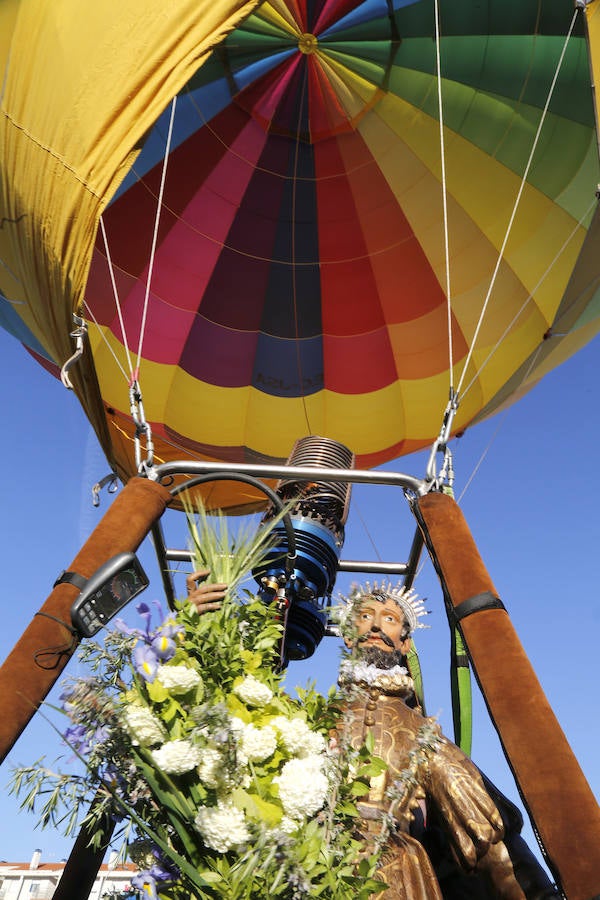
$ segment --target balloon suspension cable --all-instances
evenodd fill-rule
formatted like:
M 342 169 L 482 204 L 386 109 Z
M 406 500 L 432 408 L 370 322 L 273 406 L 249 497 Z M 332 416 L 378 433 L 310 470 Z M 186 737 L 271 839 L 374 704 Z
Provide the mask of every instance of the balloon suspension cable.
M 136 468 L 139 473 L 149 476 L 154 467 L 154 448 L 151 427 L 145 417 L 141 391 L 136 372 L 130 383 L 129 390 L 131 414 L 135 425 L 135 456 Z M 142 435 L 145 440 L 146 458 L 142 461 Z
M 567 34 L 565 37 L 561 51 L 533 141 L 527 162 L 521 178 L 521 182 L 515 199 L 502 244 L 500 248 L 481 311 L 469 348 L 456 390 L 462 397 L 463 385 L 468 369 L 497 279 L 520 203 L 526 186 L 529 173 L 558 79 L 570 39 L 572 35 L 579 11 L 576 6 Z
M 550 275 L 557 264 L 562 258 L 570 243 L 577 235 L 600 197 L 600 186 L 598 193 L 576 222 L 568 235 L 550 263 L 542 274 L 521 305 L 494 344 L 483 361 L 479 363 L 477 371 L 466 386 L 461 390 L 461 397 L 463 400 L 477 382 L 478 377 L 489 363 L 504 341 L 532 301 L 538 290 Z M 565 337 L 566 333 L 560 333 L 549 329 L 544 336 L 544 341 L 552 337 Z M 539 352 L 539 347 L 535 357 L 536 359 Z M 531 373 L 529 368 L 526 377 Z M 523 377 L 521 384 L 526 381 Z
M 458 393 L 451 388 L 450 397 L 444 415 L 439 435 L 432 446 L 426 472 L 426 479 L 439 491 L 445 484 L 451 491 L 454 481 L 454 474 L 452 453 L 448 446 L 454 418 L 459 405 Z M 438 474 L 436 467 L 436 459 L 439 452 L 443 455 L 442 465 Z
M 448 207 L 448 196 L 446 170 L 446 159 L 443 108 L 441 64 L 440 39 L 440 24 L 439 1 L 435 0 L 435 37 L 439 128 L 440 155 L 442 190 L 445 264 L 446 293 L 448 343 L 449 370 L 450 376 L 450 394 L 453 390 L 453 369 L 454 365 L 453 352 L 452 307 L 450 267 Z
M 308 67 L 305 65 L 302 85 L 302 89 L 294 149 L 292 182 L 291 251 L 292 295 L 295 343 L 295 357 L 299 383 L 303 385 L 304 379 L 301 347 L 302 343 L 299 337 L 298 287 L 298 274 L 296 244 L 297 222 L 296 218 L 297 209 L 298 172 L 300 148 L 302 144 L 301 135 L 301 128 L 307 96 Z M 302 411 L 306 426 L 307 434 L 312 434 L 312 430 L 305 396 L 302 396 Z
M 143 344 L 145 333 L 150 294 L 155 261 L 161 215 L 163 207 L 163 202 L 174 124 L 177 99 L 176 94 L 171 103 L 169 123 L 162 168 L 151 246 L 141 320 L 136 367 L 139 368 L 142 357 Z
M 120 326 L 124 348 L 127 359 L 130 377 L 133 373 L 133 364 L 131 354 L 129 349 L 128 340 L 116 279 L 108 238 L 103 218 L 101 215 L 100 220 L 100 228 L 103 239 L 107 264 L 115 302 L 115 306 Z M 105 344 L 113 356 L 118 366 L 128 380 L 128 377 L 115 352 L 95 318 L 94 321 L 98 327 L 99 331 L 103 338 Z
M 69 390 L 75 389 L 69 377 L 69 371 L 76 361 L 78 361 L 83 354 L 84 346 L 84 339 L 87 334 L 87 325 L 84 319 L 73 313 L 73 319 L 77 327 L 69 335 L 75 339 L 76 349 L 72 356 L 63 364 L 60 373 L 62 384 Z

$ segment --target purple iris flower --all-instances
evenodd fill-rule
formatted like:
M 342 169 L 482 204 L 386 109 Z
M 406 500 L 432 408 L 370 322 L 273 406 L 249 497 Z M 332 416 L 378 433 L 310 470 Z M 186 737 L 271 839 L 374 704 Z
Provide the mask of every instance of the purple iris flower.
M 152 641 L 151 648 L 160 660 L 165 661 L 170 660 L 175 654 L 176 650 L 176 646 L 173 639 L 163 634 L 157 634 Z
M 185 633 L 184 627 L 171 617 L 168 617 L 163 623 L 157 631 L 171 638 L 176 639 L 183 636 Z
M 64 733 L 63 738 L 68 745 L 82 755 L 87 755 L 90 749 L 90 742 L 88 738 L 87 729 L 86 725 L 75 725 L 69 727 Z
M 93 734 L 92 741 L 96 744 L 100 744 L 105 743 L 108 739 L 110 735 L 110 729 L 107 725 L 102 725 L 95 730 Z
M 176 622 L 172 617 L 169 617 L 159 626 L 153 631 L 151 631 L 152 610 L 148 604 L 141 602 L 136 606 L 136 610 L 145 622 L 145 627 L 143 630 L 139 628 L 132 628 L 127 625 L 124 620 L 119 618 L 115 620 L 115 625 L 118 631 L 128 635 L 133 635 L 143 639 L 146 643 L 151 644 L 156 637 L 164 635 L 168 638 L 175 638 L 184 633 L 183 627 Z M 164 618 L 162 607 L 159 601 L 154 601 L 154 605 L 157 609 L 162 620 Z
M 148 871 L 143 871 L 136 874 L 131 880 L 131 884 L 137 889 L 142 891 L 144 898 L 146 896 L 152 900 L 158 900 L 158 896 L 156 888 L 156 881 L 153 875 Z
M 164 881 L 164 882 L 177 880 L 180 876 L 180 870 L 172 861 L 164 857 L 160 848 L 155 846 L 152 851 L 153 854 L 158 861 L 150 867 L 149 872 L 157 881 Z
M 113 624 L 116 630 L 124 634 L 129 635 L 135 635 L 141 637 L 145 639 L 145 633 L 137 628 L 132 628 L 127 625 L 124 620 L 119 617 L 114 620 Z
M 102 775 L 102 779 L 110 789 L 118 793 L 123 793 L 127 787 L 127 782 L 114 762 L 109 762 L 106 766 Z
M 175 621 L 172 617 L 168 617 L 163 623 L 152 632 L 150 627 L 152 614 L 150 606 L 145 603 L 139 603 L 136 608 L 141 617 L 145 620 L 145 630 L 128 627 L 123 620 L 117 620 L 116 627 L 123 633 L 136 636 L 142 641 L 135 646 L 133 653 L 133 661 L 136 671 L 148 682 L 153 682 L 159 661 L 169 661 L 176 653 L 176 640 L 185 633 L 184 628 Z M 159 612 L 163 616 L 162 607 L 158 601 L 153 601 Z
M 159 664 L 159 659 L 155 650 L 147 644 L 142 644 L 135 647 L 133 651 L 133 661 L 135 669 L 142 677 L 145 681 L 150 682 L 154 680 Z
M 77 752 L 82 755 L 87 755 L 92 748 L 107 741 L 110 735 L 110 729 L 106 726 L 101 726 L 95 729 L 89 727 L 83 724 L 70 726 L 64 733 L 63 738 L 68 745 Z
M 153 636 L 150 631 L 152 612 L 148 604 L 141 602 L 135 607 L 138 613 L 145 622 L 145 628 L 143 629 L 129 627 L 121 618 L 115 619 L 115 625 L 117 630 L 125 634 L 138 636 L 150 644 Z M 157 600 L 155 603 L 162 615 L 162 609 Z
M 145 602 L 141 602 L 136 606 L 136 610 L 142 619 L 145 619 L 146 625 L 146 634 L 148 634 L 150 630 L 150 625 L 152 614 L 149 606 Z

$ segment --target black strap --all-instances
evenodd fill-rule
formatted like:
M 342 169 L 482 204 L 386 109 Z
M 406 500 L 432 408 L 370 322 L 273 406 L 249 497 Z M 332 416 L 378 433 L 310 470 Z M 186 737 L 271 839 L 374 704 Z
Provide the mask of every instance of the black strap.
M 473 596 L 463 601 L 453 608 L 453 614 L 457 623 L 466 617 L 472 614 L 484 610 L 497 609 L 506 610 L 501 600 L 489 591 L 486 591 Z
M 62 571 L 54 583 L 53 588 L 63 583 L 69 583 L 79 588 L 81 592 L 87 583 L 88 579 L 85 578 L 77 573 L 65 570 Z
M 65 628 L 71 634 L 71 639 L 68 643 L 58 646 L 43 648 L 35 652 L 33 656 L 34 662 L 38 667 L 49 671 L 57 668 L 60 663 L 63 656 L 71 656 L 76 647 L 79 642 L 79 632 L 71 625 L 56 616 L 40 610 L 35 613 L 36 616 L 42 616 L 50 619 L 56 622 Z

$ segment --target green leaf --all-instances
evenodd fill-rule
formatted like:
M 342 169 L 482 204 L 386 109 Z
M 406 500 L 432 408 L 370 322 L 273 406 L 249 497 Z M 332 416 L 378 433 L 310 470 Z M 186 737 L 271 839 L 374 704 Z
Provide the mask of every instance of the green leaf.
M 369 793 L 370 787 L 369 785 L 363 782 L 359 781 L 353 781 L 350 787 L 351 796 L 356 797 L 361 797 Z
M 248 817 L 253 820 L 259 822 L 263 821 L 267 828 L 274 828 L 280 823 L 283 813 L 281 806 L 275 804 L 265 800 L 255 793 L 238 788 L 232 794 L 233 801 L 236 806 L 243 809 Z
M 169 694 L 165 687 L 155 678 L 151 683 L 147 683 L 147 692 L 150 699 L 155 703 L 163 703 L 169 696 Z
M 370 778 L 378 776 L 387 770 L 387 765 L 384 760 L 377 757 L 372 757 L 369 763 L 360 767 L 357 774 L 359 778 Z
M 228 710 L 229 710 L 230 714 L 239 718 L 246 723 L 250 723 L 252 720 L 252 714 L 241 700 L 234 694 L 229 694 L 226 701 Z

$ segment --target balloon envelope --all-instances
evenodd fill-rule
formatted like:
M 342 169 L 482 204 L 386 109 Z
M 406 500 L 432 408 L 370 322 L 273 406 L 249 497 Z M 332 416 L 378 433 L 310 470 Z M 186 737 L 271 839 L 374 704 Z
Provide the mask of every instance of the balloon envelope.
M 429 444 L 438 434 L 451 383 L 462 387 L 455 427 L 459 431 L 518 396 L 592 337 L 599 329 L 596 189 L 600 178 L 585 13 L 577 12 L 572 36 L 566 40 L 573 16 L 571 0 L 470 3 L 456 0 L 440 3 L 441 131 L 439 110 L 434 7 L 430 0 L 274 0 L 264 3 L 217 44 L 199 68 L 181 68 L 190 48 L 163 34 L 164 68 L 180 71 L 177 105 L 166 109 L 146 135 L 131 113 L 121 133 L 122 156 L 108 168 L 89 227 L 103 210 L 103 232 L 77 236 L 84 255 L 73 280 L 68 246 L 59 251 L 61 289 L 37 297 L 32 287 L 11 311 L 20 315 L 47 356 L 64 362 L 49 334 L 60 327 L 66 335 L 73 308 L 88 321 L 92 357 L 77 389 L 111 462 L 122 475 L 135 471 L 128 391 L 129 363 L 139 375 L 146 415 L 152 426 L 157 459 L 282 460 L 303 434 L 320 434 L 343 442 L 356 454 L 358 467 L 372 466 Z M 86 48 L 86 67 L 98 73 L 93 90 L 102 94 L 107 120 L 128 97 L 144 123 L 159 112 L 147 112 L 148 81 L 128 70 L 131 86 L 104 75 L 120 56 L 131 59 L 131 46 L 114 38 L 95 58 L 92 40 Z M 218 503 L 241 505 L 249 489 L 227 487 Z M 32 329 L 38 306 L 54 306 L 53 321 Z M 446 271 L 443 184 L 446 198 L 449 267 Z M 594 13 L 589 11 L 592 65 L 595 60 Z M 44 177 L 44 167 L 22 173 L 28 180 Z M 51 190 L 60 195 L 62 180 L 55 175 Z M 1 285 L 11 300 L 10 278 Z

